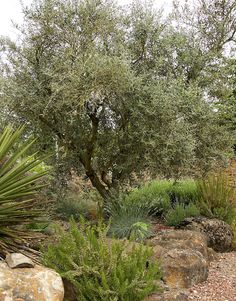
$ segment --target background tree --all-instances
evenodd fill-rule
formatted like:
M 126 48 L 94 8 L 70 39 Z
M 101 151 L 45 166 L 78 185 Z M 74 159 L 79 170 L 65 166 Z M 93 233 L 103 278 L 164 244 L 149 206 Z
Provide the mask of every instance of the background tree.
M 40 0 L 34 2 L 31 8 L 24 8 L 25 24 L 19 28 L 21 35 L 20 41 L 15 43 L 6 39 L 1 42 L 4 55 L 2 62 L 3 79 L 1 98 L 4 109 L 14 120 L 27 122 L 30 131 L 38 137 L 42 151 L 54 150 L 55 154 L 54 160 L 67 171 L 73 170 L 78 174 L 85 173 L 102 196 L 106 197 L 110 189 L 114 188 L 130 179 L 133 173 L 138 174 L 146 171 L 152 174 L 178 178 L 184 175 L 199 174 L 205 172 L 218 162 L 223 162 L 230 150 L 230 139 L 224 128 L 218 121 L 218 114 L 206 97 L 206 85 L 202 84 L 210 74 L 208 56 L 207 52 L 203 52 L 199 44 L 193 42 L 193 35 L 185 30 L 173 27 L 171 21 L 163 20 L 160 13 L 156 13 L 150 4 L 135 3 L 126 13 L 112 1 L 106 0 L 73 1 L 65 0 Z

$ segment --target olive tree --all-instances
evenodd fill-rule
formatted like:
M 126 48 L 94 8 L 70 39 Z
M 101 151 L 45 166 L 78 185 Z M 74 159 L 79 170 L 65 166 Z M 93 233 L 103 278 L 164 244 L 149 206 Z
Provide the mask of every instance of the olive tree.
M 115 188 L 130 179 L 132 175 L 147 172 L 154 176 L 179 177 L 195 173 L 199 174 L 208 170 L 215 164 L 225 159 L 225 152 L 229 151 L 228 136 L 223 127 L 217 123 L 217 114 L 205 97 L 205 93 L 198 81 L 186 81 L 185 73 L 187 64 L 183 64 L 183 53 L 188 47 L 186 35 L 179 32 L 174 33 L 171 25 L 165 21 L 149 7 L 135 5 L 126 13 L 111 0 L 38 0 L 29 8 L 24 8 L 24 24 L 19 29 L 20 37 L 17 42 L 2 39 L 2 83 L 1 104 L 9 117 L 18 122 L 26 122 L 30 131 L 34 132 L 38 139 L 38 146 L 45 151 L 54 149 L 55 159 L 80 175 L 83 171 L 104 198 L 108 196 L 110 189 Z

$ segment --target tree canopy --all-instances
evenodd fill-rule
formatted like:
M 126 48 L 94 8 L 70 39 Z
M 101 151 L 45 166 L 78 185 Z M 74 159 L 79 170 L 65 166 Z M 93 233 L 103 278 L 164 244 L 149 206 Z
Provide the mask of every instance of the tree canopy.
M 224 50 L 235 42 L 235 24 L 236 6 L 234 0 L 220 1 L 201 0 L 196 8 L 186 6 L 182 8 L 175 2 L 175 13 L 167 18 L 153 8 L 152 3 L 145 4 L 136 0 L 127 10 L 119 6 L 113 0 L 35 0 L 32 6 L 24 9 L 24 24 L 18 27 L 20 34 L 19 40 L 14 42 L 2 37 L 1 86 L 1 104 L 6 115 L 15 121 L 28 123 L 28 129 L 38 137 L 38 145 L 43 151 L 54 150 L 54 160 L 69 170 L 73 169 L 77 174 L 85 173 L 103 197 L 107 196 L 109 190 L 131 179 L 133 175 L 147 172 L 154 176 L 158 175 L 177 178 L 186 175 L 202 174 L 226 159 L 231 150 L 232 142 L 226 127 L 220 120 L 222 115 L 216 107 L 216 103 L 222 100 L 219 94 L 219 84 L 229 92 L 231 85 L 221 73 L 226 67 L 228 78 L 232 76 Z

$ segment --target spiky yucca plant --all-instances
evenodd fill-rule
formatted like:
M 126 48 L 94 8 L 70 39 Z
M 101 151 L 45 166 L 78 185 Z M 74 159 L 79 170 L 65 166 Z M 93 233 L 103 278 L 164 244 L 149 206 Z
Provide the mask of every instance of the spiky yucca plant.
M 29 139 L 20 145 L 20 139 L 25 127 L 21 127 L 14 131 L 9 125 L 0 136 L 0 252 L 3 254 L 8 251 L 18 251 L 20 244 L 23 249 L 23 243 L 26 238 L 32 236 L 29 232 L 24 230 L 24 227 L 19 227 L 25 224 L 32 222 L 32 220 L 40 215 L 40 210 L 33 210 L 34 203 L 33 199 L 37 192 L 42 186 L 41 184 L 37 184 L 37 180 L 39 179 L 47 173 L 46 171 L 36 173 L 31 171 L 42 162 L 42 159 L 37 159 L 37 153 L 27 157 L 27 152 L 33 144 L 34 140 Z

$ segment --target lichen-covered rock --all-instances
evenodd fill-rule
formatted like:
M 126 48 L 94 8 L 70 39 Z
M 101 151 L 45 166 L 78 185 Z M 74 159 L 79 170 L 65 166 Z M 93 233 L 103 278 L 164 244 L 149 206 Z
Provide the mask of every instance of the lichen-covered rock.
M 62 280 L 60 276 L 54 271 L 40 266 L 35 266 L 35 268 L 17 268 L 11 269 L 3 260 L 0 264 L 0 301 L 14 301 L 18 300 L 23 301 L 62 301 L 64 297 L 64 290 Z
M 11 253 L 6 255 L 6 259 L 5 260 L 9 267 L 12 268 L 33 268 L 35 266 L 32 260 L 24 255 L 20 253 Z
M 228 224 L 223 221 L 216 219 L 210 219 L 203 217 L 197 217 L 193 218 L 187 218 L 182 222 L 181 227 L 182 228 L 194 231 L 198 231 L 205 234 L 207 238 L 208 246 L 218 252 L 223 252 L 231 250 L 232 246 L 233 238 L 233 232 L 231 228 Z
M 179 289 L 192 287 L 191 286 L 207 279 L 209 262 L 209 251 L 207 245 L 207 240 L 204 234 L 195 231 L 181 230 L 164 230 L 148 241 L 147 244 L 153 246 L 154 255 L 153 258 L 159 261 L 163 271 L 163 279 L 167 285 L 171 288 Z
M 161 259 L 161 263 L 163 271 L 163 279 L 166 284 L 171 288 L 177 288 L 175 289 L 184 288 L 189 288 L 195 284 L 206 280 L 208 276 L 208 263 L 207 261 L 200 252 L 192 249 L 171 249 L 164 254 Z
M 187 292 L 186 292 L 182 290 L 172 290 L 162 293 L 156 293 L 147 297 L 144 301 L 188 301 L 188 296 Z
M 156 236 L 147 242 L 150 245 L 154 247 L 155 253 L 157 255 L 161 255 L 161 254 L 166 252 L 166 250 L 175 249 L 181 249 L 179 250 L 187 249 L 191 249 L 199 251 L 206 259 L 208 256 L 207 239 L 205 235 L 196 231 L 178 230 L 163 230 L 165 231 L 160 231 Z

